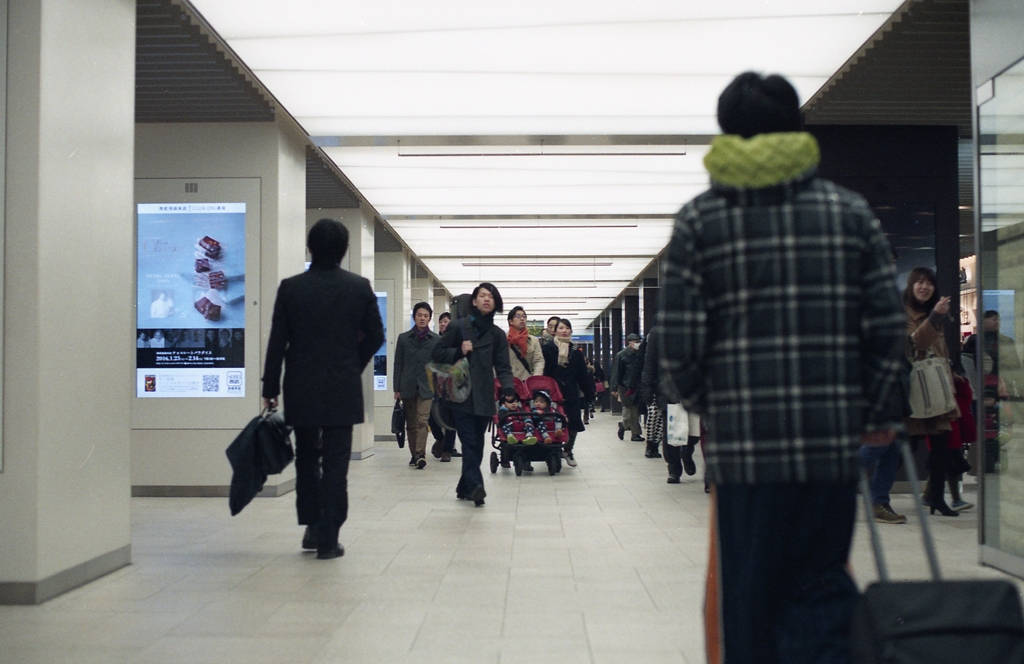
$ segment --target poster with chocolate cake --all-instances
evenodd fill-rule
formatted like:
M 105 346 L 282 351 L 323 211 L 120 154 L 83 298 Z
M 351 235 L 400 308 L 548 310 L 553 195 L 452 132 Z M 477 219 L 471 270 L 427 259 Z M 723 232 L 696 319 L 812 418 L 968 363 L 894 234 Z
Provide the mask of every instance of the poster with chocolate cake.
M 146 397 L 244 397 L 245 276 L 245 203 L 168 203 L 137 205 L 137 320 L 136 339 L 138 395 Z

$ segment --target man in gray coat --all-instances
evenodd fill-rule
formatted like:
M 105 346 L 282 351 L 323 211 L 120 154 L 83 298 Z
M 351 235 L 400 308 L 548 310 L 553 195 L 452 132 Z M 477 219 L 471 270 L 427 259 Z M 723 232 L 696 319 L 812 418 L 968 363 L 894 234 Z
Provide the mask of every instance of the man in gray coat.
M 364 405 L 360 375 L 384 341 L 383 326 L 372 286 L 367 279 L 343 270 L 339 265 L 348 248 L 349 231 L 338 221 L 323 218 L 310 229 L 307 242 L 312 261 L 309 271 L 283 280 L 278 289 L 267 348 L 262 394 L 265 407 L 276 407 L 281 388 L 282 365 L 286 366 L 283 386 L 286 422 L 294 427 L 296 439 L 296 504 L 299 524 L 307 526 L 301 547 L 316 550 L 318 559 L 339 558 L 345 552 L 338 542 L 339 529 L 348 516 L 347 473 L 351 454 L 353 425 L 364 422 Z
M 433 349 L 440 337 L 428 328 L 433 314 L 429 303 L 419 302 L 413 307 L 414 328 L 398 336 L 396 344 L 394 370 L 395 399 L 403 402 L 411 456 L 410 465 L 422 470 L 426 464 L 425 455 L 430 413 L 433 396 L 426 372 L 426 365 L 430 362 Z M 450 456 L 445 460 L 446 451 L 442 456 L 442 461 L 450 461 Z
M 623 407 L 622 418 L 618 426 L 618 438 L 623 441 L 625 430 L 632 431 L 631 440 L 635 442 L 643 442 L 642 432 L 639 420 L 637 385 L 629 384 L 632 378 L 638 350 L 640 345 L 640 337 L 636 334 L 631 334 L 626 337 L 627 346 L 614 357 L 610 382 L 612 395 L 620 401 Z

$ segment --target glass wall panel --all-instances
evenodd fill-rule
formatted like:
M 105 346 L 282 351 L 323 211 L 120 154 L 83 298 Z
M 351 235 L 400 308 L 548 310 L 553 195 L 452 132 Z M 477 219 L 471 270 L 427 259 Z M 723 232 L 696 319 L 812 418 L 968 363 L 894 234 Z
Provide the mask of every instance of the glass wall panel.
M 976 468 L 983 473 L 984 511 L 983 544 L 1013 556 L 1024 557 L 1024 377 L 1020 359 L 1024 354 L 1024 64 L 1023 60 L 993 80 L 994 95 L 978 107 L 978 133 L 981 239 L 980 309 L 983 313 L 979 326 L 979 337 L 967 340 L 965 359 L 974 360 L 978 397 L 977 409 L 981 414 L 983 438 L 973 459 Z

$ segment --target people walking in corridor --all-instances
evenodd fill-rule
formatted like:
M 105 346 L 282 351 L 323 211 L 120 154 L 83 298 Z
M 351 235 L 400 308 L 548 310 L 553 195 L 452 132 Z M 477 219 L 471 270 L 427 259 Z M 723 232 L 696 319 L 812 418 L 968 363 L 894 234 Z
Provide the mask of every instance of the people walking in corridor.
M 712 185 L 678 212 L 666 256 L 659 315 L 662 368 L 685 409 L 701 415 L 706 431 L 706 475 L 712 486 L 712 532 L 706 603 L 706 643 L 709 663 L 814 664 L 849 661 L 848 631 L 858 591 L 846 568 L 854 528 L 860 445 L 890 443 L 901 418 L 886 399 L 898 373 L 907 321 L 897 294 L 887 240 L 869 205 L 861 196 L 814 176 L 820 157 L 814 137 L 801 131 L 800 98 L 786 79 L 747 72 L 733 80 L 718 99 L 718 121 L 725 135 L 716 137 L 704 160 Z
M 469 397 L 465 402 L 451 404 L 453 419 L 462 449 L 462 473 L 456 489 L 458 499 L 473 500 L 476 506 L 483 506 L 486 494 L 480 465 L 483 459 L 485 436 L 496 412 L 494 378 L 496 374 L 501 386 L 501 398 L 508 403 L 514 402 L 516 398 L 509 358 L 508 342 L 505 333 L 494 324 L 494 316 L 503 310 L 501 295 L 493 284 L 483 282 L 473 290 L 471 297 L 471 312 L 469 316 L 454 321 L 434 347 L 433 361 L 450 364 L 468 356 L 471 390 Z
M 622 403 L 622 420 L 618 426 L 618 438 L 623 441 L 626 430 L 631 432 L 631 441 L 640 442 L 644 441 L 639 420 L 638 404 L 639 400 L 638 387 L 639 383 L 631 384 L 634 378 L 634 369 L 640 344 L 640 337 L 636 334 L 631 334 L 626 337 L 627 347 L 617 353 L 613 361 L 610 380 L 612 395 Z
M 409 449 L 411 456 L 410 465 L 418 469 L 426 467 L 426 445 L 433 394 L 427 375 L 426 366 L 432 359 L 432 351 L 440 337 L 429 328 L 433 310 L 427 302 L 418 302 L 413 309 L 414 327 L 399 335 L 396 341 L 394 367 L 395 400 L 401 400 L 404 407 L 408 436 Z
M 299 524 L 307 526 L 301 547 L 316 550 L 318 559 L 330 559 L 344 554 L 337 537 L 348 513 L 347 475 L 352 445 L 352 426 L 365 421 L 361 373 L 384 342 L 383 326 L 373 289 L 369 281 L 339 267 L 348 248 L 349 234 L 345 226 L 336 220 L 320 219 L 309 231 L 307 245 L 313 261 L 308 271 L 282 281 L 277 291 L 267 349 L 262 391 L 264 407 L 276 407 L 281 388 L 281 371 L 284 364 L 284 418 L 295 429 L 296 503 Z

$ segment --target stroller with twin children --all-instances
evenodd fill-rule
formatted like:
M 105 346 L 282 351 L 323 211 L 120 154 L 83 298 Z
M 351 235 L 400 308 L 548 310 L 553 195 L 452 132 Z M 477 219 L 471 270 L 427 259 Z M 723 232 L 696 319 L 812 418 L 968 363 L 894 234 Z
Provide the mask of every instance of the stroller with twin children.
M 514 467 L 517 476 L 532 469 L 532 461 L 545 462 L 551 476 L 561 471 L 562 445 L 568 438 L 568 421 L 564 412 L 562 395 L 555 380 L 546 376 L 531 376 L 525 381 L 514 379 L 516 393 L 521 406 L 515 410 L 500 410 L 491 423 L 492 445 L 496 451 L 491 452 L 490 467 L 492 473 L 496 473 L 499 465 L 504 468 Z M 535 411 L 530 407 L 534 392 L 543 389 L 550 397 L 550 408 L 544 411 Z M 500 392 L 500 383 L 496 382 L 496 390 Z

